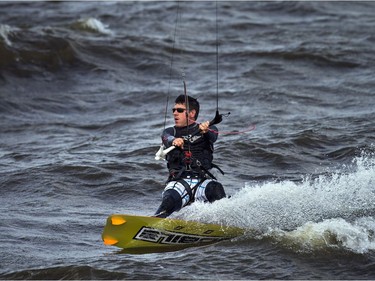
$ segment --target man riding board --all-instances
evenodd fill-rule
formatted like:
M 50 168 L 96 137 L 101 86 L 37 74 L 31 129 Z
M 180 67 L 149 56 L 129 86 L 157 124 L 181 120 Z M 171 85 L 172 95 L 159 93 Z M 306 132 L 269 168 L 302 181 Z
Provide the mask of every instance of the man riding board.
M 166 159 L 168 163 L 169 175 L 166 186 L 163 192 L 163 201 L 154 215 L 158 217 L 166 217 L 195 201 L 212 202 L 227 197 L 222 184 L 217 181 L 210 171 L 213 167 L 217 168 L 221 171 L 216 165 L 212 163 L 214 147 L 213 146 L 218 136 L 218 129 L 208 121 L 198 124 L 196 122 L 199 112 L 200 106 L 198 100 L 186 95 L 181 95 L 176 98 L 174 106 L 172 110 L 175 123 L 173 127 L 166 128 L 162 134 L 162 141 L 165 148 L 173 146 L 176 147 L 167 154 Z

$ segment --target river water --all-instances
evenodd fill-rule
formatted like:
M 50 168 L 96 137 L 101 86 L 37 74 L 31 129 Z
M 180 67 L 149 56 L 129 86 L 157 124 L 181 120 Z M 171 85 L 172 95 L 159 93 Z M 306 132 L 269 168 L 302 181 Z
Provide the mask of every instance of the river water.
M 375 100 L 374 96 L 375 50 L 375 2 L 269 2 L 85 2 L 67 1 L 31 2 L 1 1 L 0 6 L 0 207 L 1 214 L 0 231 L 0 279 L 7 279 L 355 279 L 375 279 Z M 167 253 L 136 255 L 119 254 L 119 249 L 102 245 L 101 235 L 107 216 L 113 213 L 152 215 L 159 205 L 167 170 L 164 162 L 154 160 L 164 126 L 173 124 L 171 109 L 175 97 L 183 92 L 182 78 L 187 82 L 187 92 L 201 101 L 200 122 L 212 119 L 216 108 L 216 89 L 218 85 L 220 111 L 232 113 L 218 126 L 221 133 L 216 144 L 215 161 L 225 171 L 225 175 L 217 175 L 231 198 L 208 204 L 194 203 L 171 217 L 240 226 L 248 231 L 243 237 L 209 246 Z M 218 84 L 216 43 L 218 42 Z M 168 109 L 166 123 L 164 119 L 166 105 Z

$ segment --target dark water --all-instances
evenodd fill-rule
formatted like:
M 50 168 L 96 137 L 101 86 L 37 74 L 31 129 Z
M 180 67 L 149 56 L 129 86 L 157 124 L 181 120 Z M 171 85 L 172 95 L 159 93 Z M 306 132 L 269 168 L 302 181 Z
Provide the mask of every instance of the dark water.
M 220 135 L 216 148 L 216 161 L 227 174 L 218 178 L 232 197 L 210 205 L 194 204 L 177 213 L 173 217 L 240 226 L 249 230 L 244 237 L 211 246 L 161 254 L 133 255 L 118 254 L 118 249 L 103 246 L 100 236 L 107 216 L 113 213 L 152 215 L 159 203 L 166 174 L 165 163 L 154 160 L 164 123 L 164 114 L 168 93 L 171 100 L 183 91 L 181 73 L 185 75 L 189 93 L 200 99 L 202 106 L 199 122 L 212 119 L 216 106 L 216 2 L 180 2 L 179 17 L 176 2 L 0 2 L 0 214 L 0 279 L 375 279 L 375 100 L 374 96 L 375 50 L 375 2 L 218 2 L 219 74 L 219 104 L 221 112 L 232 112 L 218 127 L 223 132 L 241 132 L 255 124 L 256 129 L 245 133 Z M 174 121 L 168 116 L 167 126 Z

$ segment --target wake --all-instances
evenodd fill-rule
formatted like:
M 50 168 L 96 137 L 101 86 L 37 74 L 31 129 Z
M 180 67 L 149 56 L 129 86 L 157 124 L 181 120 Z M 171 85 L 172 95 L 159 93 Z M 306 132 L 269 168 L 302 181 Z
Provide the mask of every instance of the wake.
M 374 188 L 375 178 L 375 154 L 364 154 L 353 159 L 351 165 L 342 166 L 339 170 L 312 178 L 307 176 L 299 183 L 288 181 L 247 184 L 230 198 L 223 199 L 212 204 L 195 203 L 179 212 L 178 217 L 188 220 L 197 220 L 211 223 L 231 225 L 248 229 L 250 234 L 259 238 L 267 238 L 271 237 L 275 240 L 298 248 L 297 244 L 305 249 L 325 247 L 342 247 L 358 253 L 364 253 L 375 249 L 375 192 Z

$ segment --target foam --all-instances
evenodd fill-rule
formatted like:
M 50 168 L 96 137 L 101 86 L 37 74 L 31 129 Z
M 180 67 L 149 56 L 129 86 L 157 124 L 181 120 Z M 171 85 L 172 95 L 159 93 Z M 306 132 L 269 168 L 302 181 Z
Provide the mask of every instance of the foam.
M 100 20 L 90 17 L 92 18 L 83 19 L 79 20 L 76 25 L 76 27 L 81 29 L 84 30 L 98 33 L 106 35 L 110 35 L 114 33 L 108 28 L 108 25 L 103 24 Z
M 13 35 L 11 34 L 18 30 L 17 28 L 12 27 L 8 25 L 0 24 L 0 39 L 2 39 L 8 46 L 12 46 L 12 43 L 9 38 L 9 35 Z
M 178 216 L 184 219 L 193 219 L 212 223 L 229 224 L 255 231 L 263 237 L 272 237 L 277 240 L 293 242 L 299 245 L 307 244 L 309 248 L 319 245 L 327 246 L 332 244 L 341 246 L 360 253 L 374 249 L 375 222 L 373 216 L 375 212 L 375 193 L 374 189 L 375 177 L 375 155 L 363 155 L 354 159 L 350 165 L 343 166 L 337 171 L 325 174 L 315 178 L 307 176 L 300 182 L 284 181 L 247 184 L 229 199 L 223 199 L 212 204 L 195 203 L 179 212 Z

